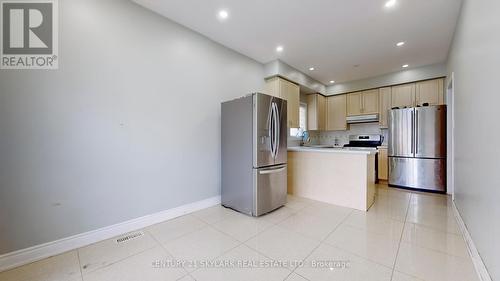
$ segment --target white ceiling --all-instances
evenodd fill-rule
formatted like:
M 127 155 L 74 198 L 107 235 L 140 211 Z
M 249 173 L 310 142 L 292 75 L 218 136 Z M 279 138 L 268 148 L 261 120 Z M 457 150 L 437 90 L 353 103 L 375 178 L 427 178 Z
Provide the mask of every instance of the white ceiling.
M 296 68 L 323 83 L 328 85 L 330 80 L 341 82 L 371 77 L 400 70 L 403 64 L 409 64 L 411 68 L 445 61 L 453 35 L 462 0 L 397 0 L 396 6 L 391 9 L 384 8 L 386 0 L 133 0 L 136 2 L 168 18 L 200 33 L 226 46 L 263 63 L 279 59 Z M 221 9 L 228 9 L 230 18 L 223 22 L 217 19 L 217 12 Z M 276 45 L 283 45 L 285 49 L 280 55 L 275 52 Z M 395 44 L 400 41 L 406 41 L 405 47 L 397 48 Z M 308 71 L 310 66 L 315 66 L 315 71 Z

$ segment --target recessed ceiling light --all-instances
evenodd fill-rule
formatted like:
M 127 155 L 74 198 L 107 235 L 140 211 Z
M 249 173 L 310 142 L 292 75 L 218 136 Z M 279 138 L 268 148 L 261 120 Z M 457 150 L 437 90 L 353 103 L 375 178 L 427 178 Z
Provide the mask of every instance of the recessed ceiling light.
M 400 42 L 399 42 L 395 45 L 399 47 L 400 47 L 406 44 L 404 43 L 406 42 L 402 41 Z
M 390 0 L 385 3 L 385 7 L 388 8 L 395 6 L 395 5 L 397 1 L 395 0 Z
M 403 68 L 406 68 L 410 66 L 407 64 L 402 65 Z
M 282 46 L 277 46 L 276 49 L 277 52 L 282 52 L 284 49 L 284 47 Z
M 332 84 L 336 82 L 333 80 L 330 81 L 331 85 Z
M 310 67 L 309 69 L 310 71 L 314 71 L 316 69 L 314 67 Z
M 218 17 L 220 20 L 224 20 L 228 18 L 229 14 L 227 10 L 220 10 L 218 13 Z

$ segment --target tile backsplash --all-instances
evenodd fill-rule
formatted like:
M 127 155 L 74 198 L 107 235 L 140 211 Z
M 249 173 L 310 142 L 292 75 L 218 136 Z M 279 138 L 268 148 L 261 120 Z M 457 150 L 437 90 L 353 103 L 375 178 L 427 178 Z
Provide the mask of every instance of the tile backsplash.
M 346 145 L 349 141 L 349 135 L 364 134 L 380 134 L 384 136 L 384 144 L 387 144 L 388 134 L 388 129 L 381 129 L 377 123 L 372 124 L 368 123 L 366 124 L 351 124 L 348 131 L 309 131 L 310 137 L 310 144 L 333 144 L 341 146 Z

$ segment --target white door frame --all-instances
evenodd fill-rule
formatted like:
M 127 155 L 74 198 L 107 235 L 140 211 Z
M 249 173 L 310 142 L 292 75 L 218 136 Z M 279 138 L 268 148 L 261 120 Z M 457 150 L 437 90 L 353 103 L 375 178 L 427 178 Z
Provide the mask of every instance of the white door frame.
M 455 94 L 454 96 L 455 83 L 454 72 L 452 72 L 446 88 L 446 100 L 448 113 L 447 114 L 447 165 L 447 193 L 452 195 L 452 200 L 456 199 L 455 198 L 455 179 L 454 175 L 455 171 L 455 157 L 454 159 L 455 151 Z

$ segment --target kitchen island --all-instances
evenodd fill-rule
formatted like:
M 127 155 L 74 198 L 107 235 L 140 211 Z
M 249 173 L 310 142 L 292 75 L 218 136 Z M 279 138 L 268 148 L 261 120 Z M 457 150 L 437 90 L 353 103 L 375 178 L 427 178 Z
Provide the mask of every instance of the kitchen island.
M 353 149 L 331 148 L 303 147 L 290 147 L 288 150 L 288 193 L 294 195 L 341 206 L 367 211 L 374 202 L 376 189 L 375 184 L 375 161 L 376 151 Z

